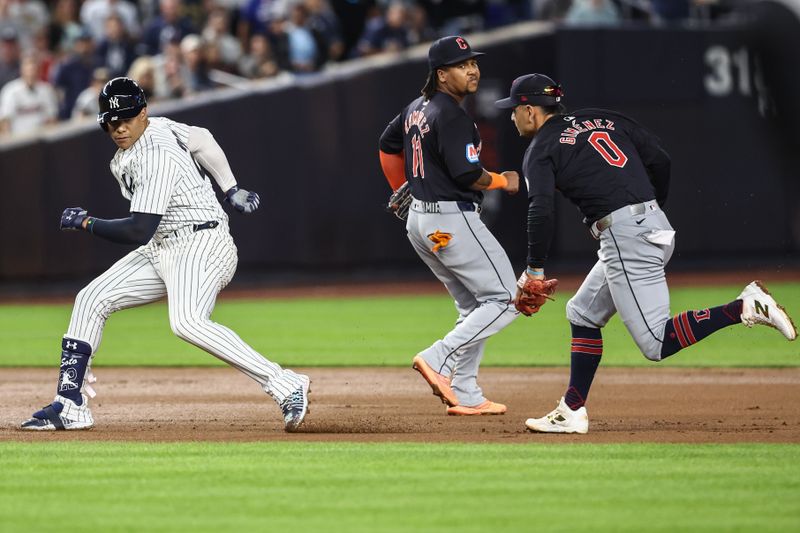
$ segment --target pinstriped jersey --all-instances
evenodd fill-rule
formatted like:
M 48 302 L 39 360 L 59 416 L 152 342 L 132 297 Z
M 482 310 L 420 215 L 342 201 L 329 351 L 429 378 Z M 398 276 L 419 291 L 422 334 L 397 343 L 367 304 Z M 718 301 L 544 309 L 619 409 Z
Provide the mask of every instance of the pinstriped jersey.
M 151 117 L 141 137 L 128 150 L 118 149 L 110 164 L 111 172 L 119 183 L 122 195 L 132 203 L 129 211 L 163 215 L 154 237 L 161 237 L 186 226 L 212 221 L 227 221 L 227 217 L 218 201 L 215 193 L 205 171 L 196 161 L 187 148 L 189 129 L 187 125 L 162 117 Z

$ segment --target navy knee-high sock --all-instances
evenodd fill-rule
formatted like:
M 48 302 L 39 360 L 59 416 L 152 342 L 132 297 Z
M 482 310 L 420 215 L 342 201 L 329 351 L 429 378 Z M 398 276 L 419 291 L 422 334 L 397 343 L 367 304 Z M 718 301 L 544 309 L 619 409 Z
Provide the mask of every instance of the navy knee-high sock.
M 63 397 L 70 399 L 78 405 L 82 405 L 83 401 L 81 391 L 86 371 L 91 355 L 91 348 L 87 343 L 74 339 L 68 338 L 64 338 L 62 342 L 62 349 L 59 379 L 57 390 L 57 394 Z
M 578 326 L 572 323 L 571 368 L 569 386 L 564 397 L 565 403 L 574 411 L 585 404 L 594 376 L 601 360 L 603 347 L 601 329 Z
M 683 312 L 668 320 L 665 329 L 661 355 L 662 359 L 670 356 L 682 349 L 696 343 L 713 333 L 725 327 L 741 322 L 742 300 L 736 300 L 725 305 L 701 310 Z

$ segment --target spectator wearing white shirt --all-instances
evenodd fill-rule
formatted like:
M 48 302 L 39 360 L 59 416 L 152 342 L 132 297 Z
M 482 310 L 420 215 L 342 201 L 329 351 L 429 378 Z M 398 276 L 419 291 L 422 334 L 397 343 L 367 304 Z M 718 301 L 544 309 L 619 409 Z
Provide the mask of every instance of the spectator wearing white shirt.
M 39 61 L 35 54 L 27 54 L 22 57 L 20 72 L 20 78 L 13 80 L 6 84 L 0 92 L 0 133 L 17 135 L 35 132 L 44 126 L 56 122 L 58 111 L 58 103 L 55 91 L 50 84 L 39 80 Z

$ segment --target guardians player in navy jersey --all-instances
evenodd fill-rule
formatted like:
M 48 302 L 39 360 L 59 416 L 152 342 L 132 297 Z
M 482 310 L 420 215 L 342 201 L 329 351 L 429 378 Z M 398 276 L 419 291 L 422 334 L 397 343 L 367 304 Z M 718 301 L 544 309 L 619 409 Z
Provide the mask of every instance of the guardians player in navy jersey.
M 528 223 L 528 266 L 518 281 L 517 307 L 526 314 L 539 310 L 524 307 L 532 281 L 545 279 L 544 268 L 554 229 L 554 196 L 556 189 L 578 207 L 593 237 L 599 241 L 598 260 L 573 298 L 567 304 L 567 317 L 572 329 L 570 384 L 556 409 L 542 418 L 527 419 L 526 426 L 532 431 L 558 433 L 587 433 L 588 417 L 584 405 L 603 351 L 602 328 L 617 312 L 645 358 L 659 362 L 726 326 L 742 323 L 749 327 L 759 323 L 779 330 L 789 341 L 797 338 L 796 327 L 759 281 L 751 282 L 734 301 L 724 305 L 670 315 L 668 290 L 664 269 L 674 250 L 674 232 L 662 208 L 666 201 L 670 177 L 670 159 L 655 136 L 634 121 L 618 112 L 596 109 L 581 109 L 565 115 L 561 87 L 543 74 L 530 74 L 514 80 L 509 97 L 497 102 L 498 107 L 512 110 L 512 119 L 521 136 L 534 138 L 524 156 L 523 173 L 529 196 Z
M 519 188 L 519 178 L 517 172 L 489 173 L 480 164 L 481 141 L 476 125 L 460 105 L 466 96 L 477 92 L 480 74 L 476 58 L 483 54 L 473 51 L 463 37 L 451 36 L 436 41 L 429 49 L 429 75 L 421 97 L 417 98 L 392 120 L 380 138 L 380 154 L 382 166 L 392 188 L 396 191 L 407 182 L 413 197 L 407 219 L 408 238 L 418 254 L 453 296 L 459 315 L 453 330 L 413 358 L 413 365 L 447 406 L 447 415 L 504 414 L 507 406 L 487 400 L 477 382 L 478 369 L 487 339 L 513 321 L 518 315 L 514 307 L 514 272 L 504 250 L 480 219 L 482 191 L 488 189 L 502 189 L 513 195 Z

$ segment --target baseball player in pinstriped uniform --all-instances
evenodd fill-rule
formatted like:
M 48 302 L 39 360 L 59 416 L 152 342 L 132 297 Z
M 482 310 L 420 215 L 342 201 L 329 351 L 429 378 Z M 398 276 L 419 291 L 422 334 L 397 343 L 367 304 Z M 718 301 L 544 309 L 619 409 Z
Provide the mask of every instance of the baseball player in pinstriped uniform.
M 584 405 L 603 352 L 602 329 L 617 312 L 643 355 L 651 361 L 660 361 L 724 328 L 736 324 L 771 326 L 791 341 L 798 336 L 791 318 L 757 280 L 749 284 L 734 301 L 715 307 L 670 314 L 669 293 L 664 270 L 673 253 L 675 232 L 661 208 L 666 202 L 672 162 L 656 137 L 646 129 L 621 113 L 599 109 L 582 109 L 566 114 L 563 107 L 561 87 L 544 74 L 528 74 L 513 81 L 509 97 L 495 103 L 498 107 L 513 110 L 511 117 L 520 135 L 533 139 L 524 156 L 523 170 L 530 200 L 528 214 L 528 267 L 519 280 L 521 291 L 517 303 L 524 294 L 528 279 L 544 279 L 545 263 L 554 228 L 554 194 L 557 189 L 579 208 L 592 234 L 599 242 L 598 261 L 566 307 L 572 333 L 570 382 L 556 409 L 543 417 L 527 419 L 526 425 L 531 431 L 553 433 L 587 433 L 590 422 Z
M 237 264 L 237 250 L 228 228 L 228 218 L 218 201 L 206 173 L 210 174 L 226 194 L 226 199 L 239 212 L 250 213 L 259 207 L 258 194 L 239 189 L 224 153 L 209 131 L 163 118 L 149 118 L 144 94 L 135 82 L 127 78 L 114 78 L 100 92 L 98 121 L 119 148 L 109 165 L 125 198 L 131 201 L 130 218 L 107 220 L 88 216 L 83 208 L 67 208 L 62 215 L 61 230 L 82 230 L 118 243 L 141 244 L 79 292 L 62 346 L 60 374 L 55 400 L 21 425 L 24 430 L 89 429 L 94 424 L 87 397 L 93 397 L 91 359 L 99 347 L 106 318 L 115 311 L 150 303 L 167 296 L 171 329 L 176 335 L 217 357 L 255 380 L 281 407 L 287 432 L 297 429 L 307 415 L 309 379 L 264 358 L 228 328 L 210 320 L 217 295 L 233 277 Z
M 512 304 L 514 289 L 514 273 L 506 253 L 479 217 L 483 189 L 502 189 L 511 194 L 518 191 L 519 178 L 516 172 L 490 173 L 483 169 L 479 159 L 481 140 L 474 122 L 459 105 L 467 95 L 477 92 L 480 76 L 476 57 L 484 54 L 473 51 L 463 37 L 451 36 L 437 40 L 429 49 L 429 75 L 423 93 L 390 122 L 380 139 L 380 154 L 383 170 L 393 189 L 398 190 L 407 179 L 413 196 L 406 226 L 408 237 L 415 250 L 453 297 L 459 316 L 452 331 L 413 358 L 413 365 L 447 406 L 447 415 L 498 415 L 506 412 L 506 406 L 486 399 L 476 381 L 487 338 L 509 325 L 518 315 Z

